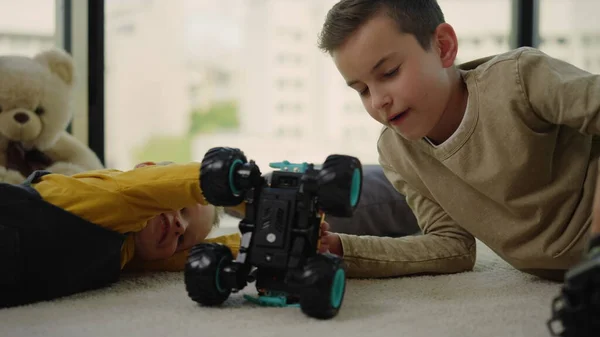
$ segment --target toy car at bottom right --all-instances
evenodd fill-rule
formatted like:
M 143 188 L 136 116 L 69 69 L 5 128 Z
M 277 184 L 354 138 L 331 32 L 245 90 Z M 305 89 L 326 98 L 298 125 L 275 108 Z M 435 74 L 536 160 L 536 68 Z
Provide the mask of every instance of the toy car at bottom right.
M 588 253 L 582 262 L 567 272 L 565 276 L 565 282 L 559 295 L 555 297 L 552 303 L 552 317 L 547 323 L 552 336 L 569 337 L 596 337 L 600 336 L 600 235 L 596 235 L 590 242 Z

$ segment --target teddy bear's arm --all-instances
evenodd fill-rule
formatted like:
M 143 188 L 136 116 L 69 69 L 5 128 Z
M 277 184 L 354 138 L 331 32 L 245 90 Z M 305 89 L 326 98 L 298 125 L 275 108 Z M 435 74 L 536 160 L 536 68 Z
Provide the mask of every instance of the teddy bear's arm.
M 26 179 L 22 174 L 17 171 L 9 169 L 3 166 L 0 166 L 0 182 L 4 183 L 15 184 L 19 184 L 23 183 Z
M 54 146 L 46 150 L 45 153 L 53 160 L 54 164 L 47 168 L 50 172 L 60 173 L 69 175 L 91 170 L 102 169 L 103 167 L 102 163 L 93 151 L 67 132 L 63 131 Z

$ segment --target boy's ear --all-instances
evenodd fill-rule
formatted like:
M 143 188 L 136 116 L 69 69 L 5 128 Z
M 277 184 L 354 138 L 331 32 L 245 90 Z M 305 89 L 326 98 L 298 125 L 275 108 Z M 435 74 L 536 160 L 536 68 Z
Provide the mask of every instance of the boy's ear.
M 135 164 L 135 168 L 138 168 L 147 166 L 151 166 L 156 165 L 156 163 L 151 161 L 146 161 L 148 162 L 143 162 L 136 165 Z
M 433 46 L 436 50 L 440 58 L 443 67 L 446 68 L 453 66 L 455 61 L 458 50 L 458 43 L 456 34 L 453 28 L 450 24 L 446 23 L 441 23 L 436 29 L 434 36 L 434 42 Z

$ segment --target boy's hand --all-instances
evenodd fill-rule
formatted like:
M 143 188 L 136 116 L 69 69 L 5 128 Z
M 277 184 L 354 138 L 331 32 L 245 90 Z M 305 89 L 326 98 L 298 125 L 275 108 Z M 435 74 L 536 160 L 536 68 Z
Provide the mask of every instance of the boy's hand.
M 328 223 L 323 221 L 321 225 L 321 244 L 319 250 L 320 253 L 324 253 L 328 252 L 339 256 L 343 256 L 343 249 L 340 237 L 336 234 L 329 231 L 330 227 Z

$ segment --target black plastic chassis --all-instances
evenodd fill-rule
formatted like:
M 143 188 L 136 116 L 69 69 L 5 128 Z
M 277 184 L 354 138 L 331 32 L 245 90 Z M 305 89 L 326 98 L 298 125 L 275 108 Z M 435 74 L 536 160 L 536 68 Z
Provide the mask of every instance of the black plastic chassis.
M 239 224 L 239 229 L 242 236 L 241 246 L 236 260 L 221 270 L 219 277 L 222 286 L 236 292 L 242 289 L 255 278 L 258 291 L 264 290 L 284 292 L 292 296 L 299 296 L 301 290 L 305 285 L 300 277 L 307 259 L 317 254 L 321 219 L 316 204 L 317 183 L 316 178 L 317 171 L 310 167 L 303 173 L 276 171 L 272 173 L 270 187 L 264 177 L 262 187 L 248 190 L 246 210 L 246 214 Z M 257 268 L 256 275 L 250 275 L 252 266 Z

